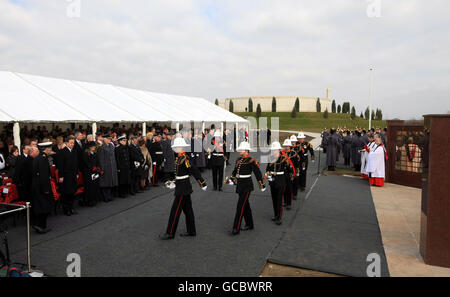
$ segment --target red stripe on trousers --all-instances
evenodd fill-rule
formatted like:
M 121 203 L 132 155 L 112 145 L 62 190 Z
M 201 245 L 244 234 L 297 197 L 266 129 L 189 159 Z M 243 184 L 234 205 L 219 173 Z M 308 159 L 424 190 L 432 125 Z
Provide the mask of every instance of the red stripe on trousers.
M 180 206 L 183 198 L 183 196 L 181 196 L 177 209 L 176 214 L 175 214 L 171 229 L 170 234 L 171 235 L 172 235 L 173 229 L 177 216 L 179 209 Z
M 286 185 L 283 189 L 282 199 L 281 199 L 280 214 L 280 219 L 282 218 L 283 208 L 283 198 L 285 193 L 286 187 Z
M 240 230 L 240 226 L 242 218 L 245 205 L 250 193 L 247 193 L 246 197 L 243 204 L 240 217 L 238 224 L 238 226 L 237 230 Z
M 155 182 L 155 178 L 156 170 L 156 166 L 154 166 L 153 171 L 152 183 L 154 186 Z

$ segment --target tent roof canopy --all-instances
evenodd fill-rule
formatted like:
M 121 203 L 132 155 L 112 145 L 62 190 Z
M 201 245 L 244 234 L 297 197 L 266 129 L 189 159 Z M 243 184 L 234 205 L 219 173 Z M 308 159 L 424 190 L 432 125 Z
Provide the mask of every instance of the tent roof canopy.
M 248 123 L 248 121 L 202 98 L 164 94 L 115 86 L 107 84 L 92 83 L 44 77 L 5 71 L 0 71 L 0 97 L 2 101 L 0 108 L 0 122 L 46 122 L 50 123 L 57 122 L 95 122 L 99 123 L 114 122 L 220 122 Z

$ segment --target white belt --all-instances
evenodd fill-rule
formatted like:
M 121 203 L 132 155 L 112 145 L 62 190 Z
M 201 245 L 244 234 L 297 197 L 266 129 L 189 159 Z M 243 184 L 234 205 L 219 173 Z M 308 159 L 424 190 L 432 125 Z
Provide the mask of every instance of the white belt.
M 184 175 L 186 176 L 176 176 L 176 180 L 183 180 L 189 178 L 189 175 Z
M 223 153 L 213 153 L 214 156 L 223 156 Z
M 273 175 L 284 175 L 284 172 L 269 172 Z
M 238 175 L 235 177 L 240 178 L 249 178 L 252 176 L 250 175 Z
M 162 153 L 164 152 L 155 152 L 155 154 L 160 155 L 164 154 Z

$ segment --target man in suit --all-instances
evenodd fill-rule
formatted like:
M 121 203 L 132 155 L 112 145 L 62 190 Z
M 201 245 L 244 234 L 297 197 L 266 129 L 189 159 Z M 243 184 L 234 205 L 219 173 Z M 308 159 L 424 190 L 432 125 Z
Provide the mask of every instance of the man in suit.
M 84 154 L 86 147 L 85 140 L 85 136 L 82 132 L 78 131 L 76 132 L 75 133 L 75 140 L 74 151 L 76 152 L 78 161 L 78 167 L 80 171 L 80 174 L 84 174 L 82 173 L 87 171 L 85 169 L 84 158 Z M 83 193 L 80 202 L 81 205 L 88 205 L 89 203 L 87 200 L 85 193 Z M 83 180 L 85 180 L 91 177 L 85 176 L 83 176 Z
M 74 150 L 76 151 L 78 158 L 78 162 L 81 163 L 83 159 L 83 152 L 85 151 L 84 134 L 79 131 L 78 130 L 75 134 L 75 141 Z
M 47 227 L 47 218 L 53 209 L 54 201 L 52 194 L 50 179 L 50 166 L 47 157 L 51 152 L 52 142 L 38 144 L 41 154 L 36 146 L 30 149 L 30 155 L 33 159 L 32 172 L 32 209 L 34 216 L 33 228 L 37 233 L 42 234 L 46 233 L 50 231 Z
M 78 157 L 77 153 L 74 148 L 75 144 L 75 139 L 73 136 L 69 136 L 66 140 L 66 146 L 61 152 L 61 156 L 60 161 L 58 164 L 59 180 L 62 197 L 63 211 L 65 215 L 70 216 L 76 213 L 73 207 L 74 198 L 77 190 L 77 186 L 79 167 Z
M 22 201 L 26 201 L 30 202 L 31 200 L 32 173 L 33 159 L 29 154 L 31 147 L 30 145 L 25 145 L 22 149 L 22 154 L 18 156 L 15 173 L 13 177 L 14 182 L 17 186 L 19 195 L 19 199 Z

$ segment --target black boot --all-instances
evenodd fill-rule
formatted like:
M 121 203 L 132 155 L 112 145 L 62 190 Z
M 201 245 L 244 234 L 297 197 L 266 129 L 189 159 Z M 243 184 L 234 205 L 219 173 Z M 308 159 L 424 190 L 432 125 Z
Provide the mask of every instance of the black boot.
M 167 233 L 161 235 L 158 237 L 162 240 L 169 240 L 174 239 L 174 235 L 171 235 Z
M 191 233 L 185 232 L 186 233 L 181 233 L 180 236 L 183 237 L 194 237 L 197 235 L 195 233 Z

